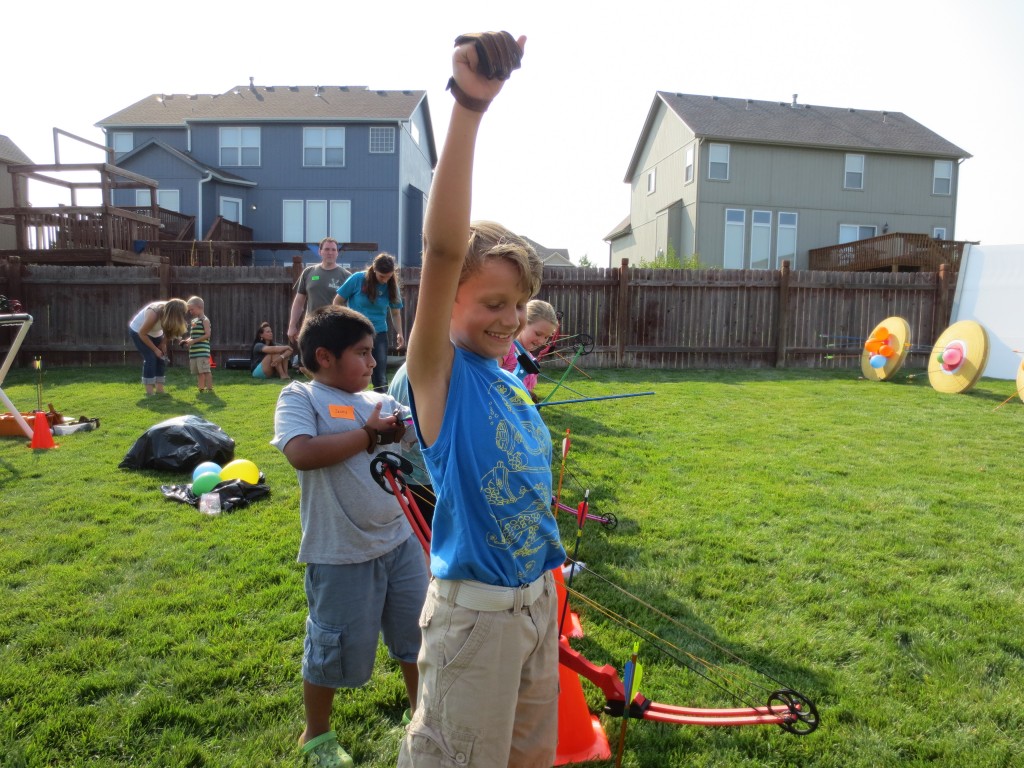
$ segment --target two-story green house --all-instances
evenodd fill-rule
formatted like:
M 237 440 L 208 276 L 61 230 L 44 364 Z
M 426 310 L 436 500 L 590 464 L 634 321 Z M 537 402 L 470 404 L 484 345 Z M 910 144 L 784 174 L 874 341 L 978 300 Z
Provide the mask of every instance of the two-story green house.
M 703 266 L 736 269 L 776 269 L 787 259 L 793 268 L 806 268 L 809 249 L 859 240 L 888 232 L 925 233 L 937 239 L 954 239 L 959 163 L 971 155 L 902 113 L 827 107 L 792 102 L 770 102 L 658 91 L 654 99 L 624 179 L 631 187 L 630 215 L 607 235 L 612 266 L 627 257 L 634 264 L 673 254 L 682 261 L 696 254 Z

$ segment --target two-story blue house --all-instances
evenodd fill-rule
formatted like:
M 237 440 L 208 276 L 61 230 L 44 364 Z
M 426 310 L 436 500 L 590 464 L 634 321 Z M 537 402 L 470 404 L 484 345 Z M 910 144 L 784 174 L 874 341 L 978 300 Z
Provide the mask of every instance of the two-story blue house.
M 219 94 L 154 94 L 98 122 L 118 166 L 158 181 L 157 203 L 162 207 L 197 217 L 195 230 L 199 239 L 218 215 L 251 228 L 255 242 L 315 243 L 329 235 L 342 242 L 376 242 L 381 250 L 395 254 L 402 266 L 420 266 L 423 212 L 437 158 L 426 91 L 379 91 L 360 86 L 259 86 L 251 82 Z M 114 204 L 121 206 L 150 205 L 149 190 L 114 190 Z M 269 264 L 275 257 L 271 250 L 256 250 L 253 264 Z M 356 269 L 375 255 L 369 252 L 351 260 Z

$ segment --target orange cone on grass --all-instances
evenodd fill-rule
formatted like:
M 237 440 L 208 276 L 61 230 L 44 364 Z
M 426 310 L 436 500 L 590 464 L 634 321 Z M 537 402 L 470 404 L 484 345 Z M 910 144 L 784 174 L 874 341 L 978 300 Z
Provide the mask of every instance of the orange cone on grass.
M 555 582 L 558 610 L 558 619 L 561 624 L 563 612 L 565 616 L 565 624 L 559 628 L 564 637 L 576 639 L 582 638 L 584 634 L 578 614 L 574 612 L 568 604 L 568 599 L 564 581 L 564 577 L 561 568 L 554 568 L 553 573 Z
M 609 744 L 598 717 L 591 714 L 586 702 L 579 676 L 566 666 L 559 664 L 560 687 L 558 705 L 558 741 L 554 766 L 561 766 L 566 764 L 609 759 L 612 755 Z
M 34 415 L 33 432 L 33 436 L 29 447 L 34 450 L 39 449 L 49 449 L 57 447 L 54 442 L 50 431 L 49 424 L 46 414 L 41 411 L 36 411 Z

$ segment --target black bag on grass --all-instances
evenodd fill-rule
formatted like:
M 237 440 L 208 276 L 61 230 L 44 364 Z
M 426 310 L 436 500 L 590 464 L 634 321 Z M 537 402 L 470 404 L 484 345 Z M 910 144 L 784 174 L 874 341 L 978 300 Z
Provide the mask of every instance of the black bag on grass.
M 239 479 L 221 482 L 209 492 L 219 494 L 221 501 L 221 512 L 227 512 L 244 507 L 252 502 L 270 495 L 270 488 L 266 485 L 264 476 L 261 472 L 258 484 L 251 484 Z M 161 491 L 167 499 L 191 505 L 198 508 L 200 498 L 192 492 L 191 484 L 185 485 L 161 485 Z
M 182 470 L 189 471 L 202 462 L 209 461 L 222 465 L 233 460 L 235 443 L 220 427 L 198 416 L 186 415 L 167 420 L 152 427 L 138 439 L 120 463 L 118 468 L 131 469 Z

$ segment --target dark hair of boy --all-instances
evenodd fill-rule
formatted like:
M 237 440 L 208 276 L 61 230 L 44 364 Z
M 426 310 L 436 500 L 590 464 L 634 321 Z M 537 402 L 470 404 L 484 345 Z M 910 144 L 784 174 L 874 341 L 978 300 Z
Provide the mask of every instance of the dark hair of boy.
M 362 314 L 350 308 L 336 305 L 328 305 L 317 309 L 306 318 L 301 329 L 298 340 L 303 366 L 313 374 L 320 369 L 316 357 L 316 349 L 323 347 L 335 357 L 340 356 L 345 350 L 366 338 L 375 336 L 375 329 L 372 323 Z

